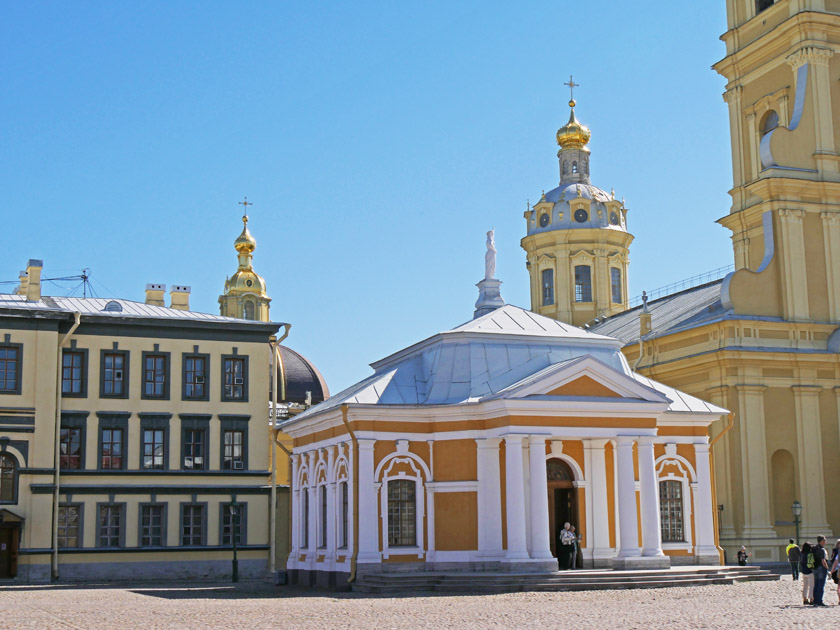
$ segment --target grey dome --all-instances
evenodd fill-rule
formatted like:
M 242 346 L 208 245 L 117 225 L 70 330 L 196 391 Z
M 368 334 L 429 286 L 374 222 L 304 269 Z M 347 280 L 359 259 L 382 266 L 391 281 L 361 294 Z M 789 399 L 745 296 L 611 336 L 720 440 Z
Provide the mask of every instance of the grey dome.
M 613 195 L 588 183 L 578 183 L 570 182 L 565 183 L 546 193 L 540 203 L 546 202 L 553 203 L 551 211 L 551 220 L 547 226 L 541 227 L 539 221 L 539 216 L 545 213 L 535 211 L 528 226 L 528 234 L 560 230 L 582 228 L 602 228 L 626 232 L 627 228 L 623 213 L 619 212 L 619 225 L 610 225 L 607 202 L 615 201 Z M 579 197 L 592 201 L 588 220 L 584 222 L 577 222 L 572 215 L 569 202 Z

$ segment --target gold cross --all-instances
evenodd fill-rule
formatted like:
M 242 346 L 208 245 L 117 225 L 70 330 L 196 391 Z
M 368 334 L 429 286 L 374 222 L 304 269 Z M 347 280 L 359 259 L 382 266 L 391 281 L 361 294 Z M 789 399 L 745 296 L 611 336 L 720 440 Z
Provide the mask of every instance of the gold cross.
M 247 214 L 247 207 L 250 206 L 255 205 L 252 203 L 247 201 L 247 195 L 242 202 L 238 202 L 239 205 L 243 205 L 245 213 Z
M 575 87 L 579 87 L 580 85 L 581 84 L 576 84 L 573 80 L 573 78 L 571 74 L 570 77 L 570 81 L 563 84 L 570 88 L 570 100 L 574 102 L 574 98 L 573 93 Z

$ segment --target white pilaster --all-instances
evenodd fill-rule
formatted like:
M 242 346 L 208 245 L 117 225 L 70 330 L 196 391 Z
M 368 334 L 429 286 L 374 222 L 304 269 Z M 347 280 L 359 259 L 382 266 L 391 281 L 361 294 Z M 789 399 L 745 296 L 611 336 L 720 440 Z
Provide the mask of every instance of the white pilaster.
M 506 479 L 506 509 L 507 543 L 506 560 L 523 560 L 529 558 L 526 543 L 526 533 L 522 444 L 522 435 L 505 436 L 506 455 L 505 459 Z
M 553 558 L 550 547 L 547 477 L 546 462 L 546 436 L 535 436 L 529 437 L 530 495 L 530 519 L 531 539 L 530 554 L 532 559 L 549 560 Z
M 619 514 L 620 518 L 619 543 L 618 558 L 633 558 L 641 555 L 638 543 L 637 510 L 633 456 L 633 446 L 634 438 L 627 436 L 618 436 L 616 440 Z
M 290 558 L 297 560 L 297 553 L 299 549 L 300 541 L 299 535 L 301 514 L 300 509 L 300 489 L 297 482 L 300 456 L 293 453 L 290 457 L 292 465 L 292 475 L 291 482 L 293 490 L 292 497 L 292 518 Z
M 335 459 L 335 447 L 326 448 L 327 467 L 327 528 L 326 549 L 327 559 L 331 564 L 335 559 L 335 553 L 337 545 L 336 530 L 337 519 L 336 500 L 336 486 L 334 465 Z
M 502 547 L 502 529 L 499 450 L 500 438 L 488 438 L 486 439 L 477 439 L 477 462 L 478 484 L 477 500 L 478 516 L 478 550 L 480 556 L 489 557 L 500 557 L 504 555 L 504 551 Z
M 705 564 L 710 561 L 719 563 L 719 552 L 715 542 L 713 510 L 715 509 L 712 498 L 712 489 L 710 463 L 710 448 L 708 442 L 694 443 L 695 457 L 695 466 L 697 477 L 697 488 L 694 499 L 695 507 L 694 515 L 696 535 L 695 555 L 698 559 L 698 563 Z
M 590 549 L 594 567 L 599 568 L 611 563 L 613 555 L 613 550 L 610 546 L 606 468 L 605 447 L 607 440 L 601 439 L 584 440 L 584 445 L 587 468 L 585 473 L 587 479 L 586 510 L 589 529 L 587 533 L 587 545 Z
M 318 545 L 318 510 L 317 480 L 315 474 L 317 459 L 317 451 L 313 450 L 308 453 L 309 475 L 309 485 L 307 489 L 308 497 L 308 527 L 307 531 L 308 543 L 307 548 L 309 552 L 306 559 L 308 564 L 314 566 Z
M 821 443 L 820 404 L 819 399 L 821 386 L 792 386 L 795 402 L 799 480 L 798 494 L 802 507 L 802 538 L 820 535 L 831 536 L 827 520 L 826 507 L 825 483 Z M 778 506 L 777 511 L 788 514 L 788 506 Z
M 642 528 L 643 556 L 663 556 L 661 540 L 660 513 L 658 483 L 655 467 L 653 437 L 644 437 L 639 439 L 638 446 L 638 454 L 640 490 L 641 524 Z
M 358 439 L 359 461 L 359 497 L 358 532 L 359 545 L 358 562 L 380 562 L 378 515 L 378 509 L 376 499 L 374 472 L 374 449 L 375 439 Z

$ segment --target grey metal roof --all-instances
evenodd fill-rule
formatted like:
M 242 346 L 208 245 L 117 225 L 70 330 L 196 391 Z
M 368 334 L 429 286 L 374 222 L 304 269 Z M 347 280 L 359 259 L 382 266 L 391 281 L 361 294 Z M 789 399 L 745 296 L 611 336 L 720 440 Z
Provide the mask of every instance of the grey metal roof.
M 682 329 L 693 327 L 724 316 L 727 312 L 722 306 L 720 296 L 722 278 L 709 283 L 657 299 L 648 303 L 648 309 L 651 315 L 652 332 L 650 339 Z M 626 344 L 638 342 L 640 335 L 639 317 L 642 312 L 642 305 L 613 316 L 599 323 L 589 327 L 588 331 L 617 338 Z
M 583 182 L 564 183 L 544 194 L 544 199 L 539 200 L 554 204 L 551 213 L 550 223 L 546 226 L 540 226 L 538 217 L 535 213 L 528 225 L 528 235 L 544 232 L 584 228 L 600 228 L 621 231 L 627 231 L 623 216 L 620 216 L 618 225 L 611 225 L 606 203 L 615 200 L 611 194 L 593 185 Z M 570 210 L 572 201 L 578 198 L 591 200 L 591 214 L 583 224 L 575 220 Z
M 0 309 L 18 309 L 22 312 L 26 310 L 33 311 L 73 313 L 77 311 L 83 315 L 91 316 L 93 315 L 117 319 L 124 318 L 144 318 L 225 323 L 264 326 L 267 322 L 256 322 L 212 314 L 181 310 L 122 299 L 63 297 L 44 296 L 38 301 L 27 301 L 25 295 L 9 294 L 0 294 Z M 113 310 L 115 302 L 122 310 Z

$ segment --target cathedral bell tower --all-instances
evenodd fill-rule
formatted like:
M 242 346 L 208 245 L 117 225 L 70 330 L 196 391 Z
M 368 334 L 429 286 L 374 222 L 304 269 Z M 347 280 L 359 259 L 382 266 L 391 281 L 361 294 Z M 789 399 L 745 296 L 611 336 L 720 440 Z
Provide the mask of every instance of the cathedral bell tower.
M 224 292 L 219 298 L 220 315 L 242 319 L 269 322 L 269 309 L 271 299 L 267 296 L 265 282 L 263 278 L 255 272 L 252 265 L 253 253 L 256 247 L 256 242 L 248 229 L 247 205 L 253 205 L 246 200 L 239 203 L 245 206 L 246 213 L 241 217 L 244 225 L 242 232 L 234 242 L 238 258 L 238 270 L 225 281 Z
M 531 284 L 531 311 L 580 327 L 598 317 L 604 317 L 625 310 L 628 305 L 628 284 L 629 246 L 634 237 L 627 231 L 627 208 L 615 196 L 590 184 L 590 152 L 587 146 L 591 136 L 589 128 L 577 121 L 575 110 L 576 102 L 573 98 L 569 103 L 571 110 L 568 122 L 557 133 L 560 180 L 559 186 L 542 195 L 539 202 L 525 212 L 527 234 L 520 242 L 526 252 Z M 569 88 L 578 86 L 570 78 Z

